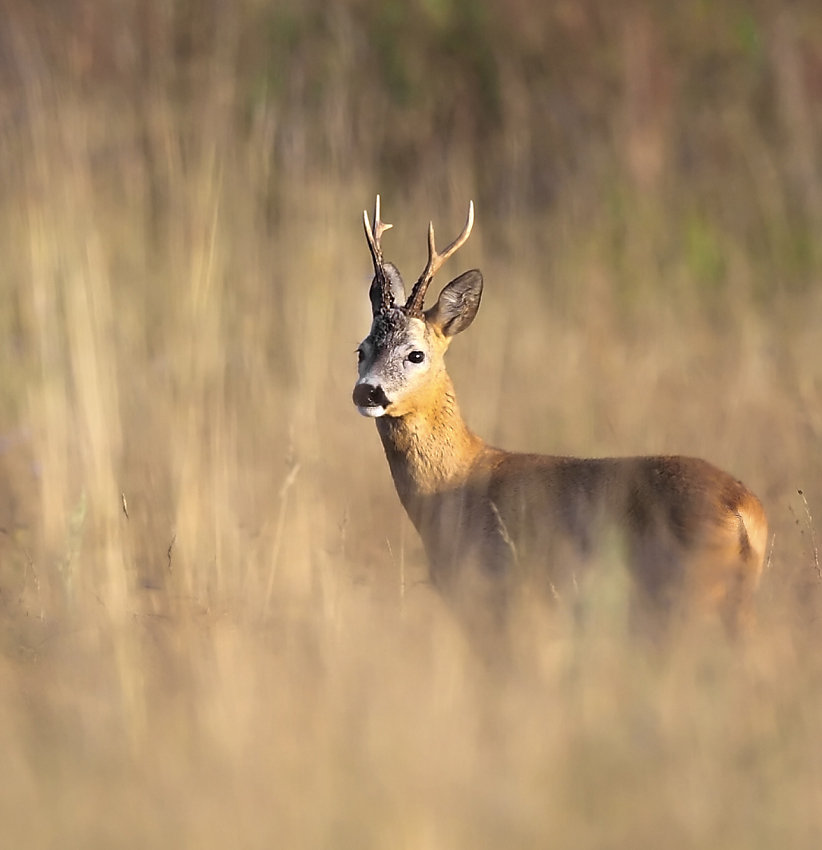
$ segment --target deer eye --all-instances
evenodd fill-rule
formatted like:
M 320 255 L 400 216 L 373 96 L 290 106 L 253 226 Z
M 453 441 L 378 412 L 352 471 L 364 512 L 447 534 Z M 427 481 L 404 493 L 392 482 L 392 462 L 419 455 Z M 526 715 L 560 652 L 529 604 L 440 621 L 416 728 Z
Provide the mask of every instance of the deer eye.
M 425 360 L 425 355 L 423 351 L 419 350 L 413 350 L 408 354 L 407 359 L 411 362 L 417 364 L 421 363 Z

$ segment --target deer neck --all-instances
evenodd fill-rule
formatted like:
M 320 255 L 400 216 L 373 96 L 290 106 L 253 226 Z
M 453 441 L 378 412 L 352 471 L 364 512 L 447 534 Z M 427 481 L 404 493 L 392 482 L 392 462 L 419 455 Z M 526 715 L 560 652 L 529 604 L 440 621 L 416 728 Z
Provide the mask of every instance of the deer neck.
M 485 448 L 484 442 L 469 430 L 461 415 L 450 378 L 443 372 L 439 380 L 426 392 L 425 397 L 412 411 L 400 417 L 385 416 L 377 420 L 377 426 L 400 499 L 413 519 L 413 506 L 420 498 L 455 489 L 466 480 L 475 461 Z

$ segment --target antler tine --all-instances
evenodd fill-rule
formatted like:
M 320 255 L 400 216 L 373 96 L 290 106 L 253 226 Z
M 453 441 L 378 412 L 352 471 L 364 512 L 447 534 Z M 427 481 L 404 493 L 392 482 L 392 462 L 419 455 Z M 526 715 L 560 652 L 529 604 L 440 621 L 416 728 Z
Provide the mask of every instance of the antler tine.
M 394 225 L 383 222 L 380 217 L 380 196 L 376 195 L 373 228 L 370 222 L 367 211 L 363 212 L 364 229 L 373 261 L 375 276 L 379 279 L 382 306 L 383 310 L 390 309 L 393 305 L 393 298 L 386 277 L 380 239 L 383 233 Z
M 380 241 L 382 234 L 387 230 L 394 226 L 388 223 L 382 222 L 380 218 L 380 196 L 376 195 L 373 229 L 366 210 L 363 211 L 363 219 L 365 232 L 375 265 L 375 271 L 381 270 L 383 261 Z
M 374 224 L 376 239 L 379 240 L 383 232 L 393 227 L 393 225 L 381 221 L 380 212 L 380 195 L 377 194 L 375 203 Z
M 428 260 L 425 268 L 413 288 L 406 305 L 406 309 L 410 314 L 422 315 L 425 294 L 436 273 L 446 260 L 452 256 L 468 239 L 472 230 L 474 221 L 474 210 L 473 201 L 470 201 L 466 224 L 460 234 L 442 253 L 438 253 L 436 249 L 433 221 L 429 223 L 428 236 Z

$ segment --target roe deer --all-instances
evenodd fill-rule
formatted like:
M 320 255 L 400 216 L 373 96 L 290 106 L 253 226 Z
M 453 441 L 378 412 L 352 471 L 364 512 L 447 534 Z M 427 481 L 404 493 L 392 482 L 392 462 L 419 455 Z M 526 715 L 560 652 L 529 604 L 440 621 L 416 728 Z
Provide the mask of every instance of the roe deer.
M 462 233 L 442 254 L 436 250 L 433 223 L 428 230 L 428 262 L 407 299 L 399 269 L 382 258 L 381 236 L 391 226 L 381 221 L 378 195 L 372 226 L 364 212 L 364 227 L 375 270 L 369 293 L 374 317 L 369 334 L 358 348 L 359 368 L 352 399 L 361 414 L 375 419 L 399 498 L 424 543 L 433 583 L 449 598 L 471 607 L 483 600 L 499 606 L 527 563 L 529 576 L 559 597 L 575 586 L 574 565 L 584 566 L 616 541 L 640 598 L 649 601 L 653 610 L 685 606 L 717 611 L 731 631 L 747 619 L 763 565 L 768 523 L 760 501 L 741 482 L 702 459 L 672 456 L 585 459 L 508 452 L 488 445 L 469 429 L 462 418 L 443 359 L 452 337 L 470 326 L 480 305 L 483 282 L 480 270 L 469 270 L 445 285 L 435 305 L 424 310 L 425 293 L 438 269 L 469 237 L 473 223 L 473 203 Z M 481 594 L 463 593 L 467 587 Z

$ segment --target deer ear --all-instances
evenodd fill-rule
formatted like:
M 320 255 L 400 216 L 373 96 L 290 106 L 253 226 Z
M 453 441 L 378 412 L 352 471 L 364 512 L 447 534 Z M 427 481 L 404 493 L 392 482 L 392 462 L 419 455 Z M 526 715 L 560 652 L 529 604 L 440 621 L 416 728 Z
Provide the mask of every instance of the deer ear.
M 446 337 L 451 337 L 463 331 L 472 323 L 480 306 L 483 284 L 482 273 L 474 268 L 464 273 L 447 284 L 442 291 L 436 304 L 425 312 L 426 322 L 436 328 Z
M 393 301 L 394 305 L 401 305 L 405 303 L 406 296 L 404 283 L 401 277 L 399 270 L 390 262 L 384 262 L 384 270 Z M 373 315 L 375 316 L 380 312 L 382 305 L 382 298 L 377 276 L 375 274 L 369 292 L 369 297 L 371 302 Z

